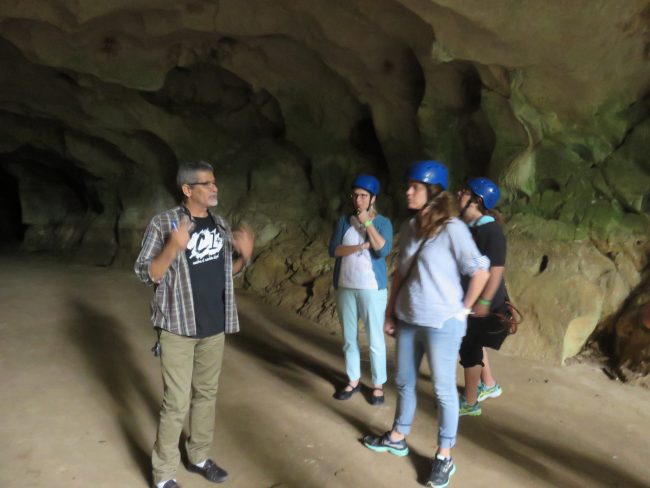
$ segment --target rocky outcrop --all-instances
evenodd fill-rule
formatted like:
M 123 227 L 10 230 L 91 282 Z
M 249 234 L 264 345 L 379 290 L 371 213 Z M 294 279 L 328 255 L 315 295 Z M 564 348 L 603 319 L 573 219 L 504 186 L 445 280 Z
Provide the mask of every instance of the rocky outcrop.
M 555 361 L 562 361 L 578 353 L 601 321 L 615 313 L 626 298 L 639 284 L 641 271 L 646 265 L 645 255 L 647 251 L 645 236 L 639 235 L 634 239 L 623 238 L 598 240 L 594 238 L 578 240 L 568 239 L 544 239 L 551 229 L 542 219 L 514 218 L 509 223 L 509 256 L 507 280 L 511 298 L 521 311 L 525 319 L 518 332 L 507 341 L 504 347 L 505 351 L 518 352 L 533 357 Z
M 587 352 L 594 349 L 604 351 L 608 357 L 606 370 L 610 375 L 629 382 L 650 387 L 650 268 L 647 264 L 641 273 L 641 280 L 630 292 L 614 313 L 609 314 L 601 322 L 592 336 Z
M 646 157 L 650 128 L 648 99 L 650 6 L 647 0 L 585 2 L 574 0 L 556 6 L 534 0 L 486 2 L 471 0 L 372 0 L 291 2 L 286 0 L 154 1 L 35 0 L 2 3 L 0 14 L 0 175 L 5 182 L 0 215 L 2 235 L 22 241 L 23 247 L 71 252 L 84 261 L 102 265 L 130 263 L 149 216 L 174 202 L 173 176 L 179 161 L 202 158 L 216 161 L 221 210 L 234 220 L 251 222 L 259 235 L 254 264 L 247 272 L 243 283 L 270 300 L 331 326 L 335 323 L 329 284 L 332 263 L 324 251 L 332 220 L 339 214 L 353 174 L 363 170 L 378 174 L 384 186 L 381 208 L 397 221 L 403 216 L 401 177 L 406 166 L 416 158 L 435 157 L 449 164 L 455 184 L 470 175 L 485 174 L 501 182 L 511 252 L 507 276 L 512 296 L 527 318 L 506 348 L 514 353 L 560 361 L 575 354 L 597 326 L 616 318 L 639 285 L 647 257 L 650 168 Z M 620 358 L 631 347 L 621 335 Z

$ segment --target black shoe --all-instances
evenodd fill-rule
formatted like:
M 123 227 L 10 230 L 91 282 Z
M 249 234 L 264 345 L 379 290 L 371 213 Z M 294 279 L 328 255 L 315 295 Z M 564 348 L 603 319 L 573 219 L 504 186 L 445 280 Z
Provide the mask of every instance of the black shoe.
M 353 387 L 349 384 L 343 388 L 339 390 L 333 395 L 335 399 L 340 400 L 347 400 L 355 393 L 359 392 L 361 387 L 361 383 L 359 383 Z M 350 390 L 345 390 L 348 386 L 353 388 Z
M 381 388 L 373 388 L 372 394 L 371 397 L 371 404 L 374 405 L 380 405 L 384 404 L 385 399 L 383 391 L 383 387 Z M 383 393 L 379 396 L 375 396 L 374 393 L 376 391 L 380 391 Z
M 202 467 L 188 463 L 188 470 L 202 475 L 208 480 L 215 483 L 222 483 L 228 479 L 228 473 L 220 467 L 209 458 Z M 167 488 L 165 484 L 165 488 Z
M 448 486 L 451 476 L 456 472 L 456 467 L 451 457 L 442 459 L 434 457 L 430 476 L 426 486 L 433 488 L 443 488 Z

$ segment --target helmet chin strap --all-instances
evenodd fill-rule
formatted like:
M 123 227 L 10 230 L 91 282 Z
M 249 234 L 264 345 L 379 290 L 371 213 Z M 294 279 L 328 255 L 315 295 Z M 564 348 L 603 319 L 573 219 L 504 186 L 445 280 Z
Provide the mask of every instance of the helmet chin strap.
M 444 192 L 444 190 L 441 190 L 435 193 L 432 191 L 429 192 L 431 193 L 428 200 L 426 204 L 426 206 L 429 206 L 433 204 L 436 198 Z
M 368 206 L 365 210 L 366 212 L 370 212 L 373 207 L 374 201 L 372 201 L 373 199 L 372 195 L 370 199 L 371 201 L 368 205 Z M 361 211 L 362 210 L 357 210 L 356 212 L 357 216 Z
M 460 216 L 463 220 L 466 212 L 469 208 L 472 203 L 476 203 L 477 205 L 482 202 L 482 201 L 481 197 L 476 196 L 472 194 L 469 199 L 467 203 L 460 211 Z M 483 215 L 483 213 L 479 211 L 480 215 Z
M 470 198 L 467 203 L 460 211 L 460 215 L 461 219 L 465 217 L 464 216 L 466 212 L 470 206 L 472 202 L 472 199 Z
M 373 208 L 376 197 L 375 195 L 371 194 L 369 201 L 368 207 L 366 210 L 367 212 L 371 212 L 372 207 Z

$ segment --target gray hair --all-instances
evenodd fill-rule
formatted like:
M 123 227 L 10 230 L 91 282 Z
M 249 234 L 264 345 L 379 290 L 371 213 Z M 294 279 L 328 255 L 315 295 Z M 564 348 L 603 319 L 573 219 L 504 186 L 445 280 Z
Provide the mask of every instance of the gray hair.
M 184 184 L 195 183 L 197 172 L 210 172 L 214 173 L 214 169 L 211 163 L 201 160 L 194 162 L 187 162 L 180 165 L 177 172 L 176 181 L 177 188 L 181 196 L 183 195 L 182 188 Z

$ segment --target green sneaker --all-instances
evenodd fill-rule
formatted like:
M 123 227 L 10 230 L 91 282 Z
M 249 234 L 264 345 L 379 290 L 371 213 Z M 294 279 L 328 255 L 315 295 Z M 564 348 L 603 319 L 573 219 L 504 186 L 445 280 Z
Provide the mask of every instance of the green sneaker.
M 388 452 L 394 455 L 401 457 L 408 455 L 409 449 L 405 440 L 394 442 L 390 440 L 390 431 L 380 436 L 372 435 L 366 435 L 363 439 L 363 444 L 368 448 L 376 452 Z
M 502 390 L 499 384 L 497 383 L 491 387 L 488 386 L 481 382 L 478 388 L 478 402 L 481 402 L 489 398 L 497 398 L 502 394 Z
M 477 416 L 481 415 L 482 411 L 481 407 L 478 401 L 474 404 L 468 404 L 464 396 L 461 395 L 459 399 L 460 403 L 459 416 L 466 416 L 464 415 L 472 416 Z

